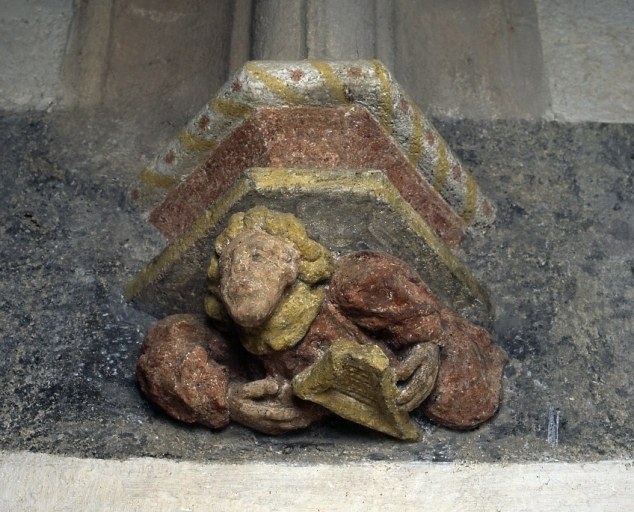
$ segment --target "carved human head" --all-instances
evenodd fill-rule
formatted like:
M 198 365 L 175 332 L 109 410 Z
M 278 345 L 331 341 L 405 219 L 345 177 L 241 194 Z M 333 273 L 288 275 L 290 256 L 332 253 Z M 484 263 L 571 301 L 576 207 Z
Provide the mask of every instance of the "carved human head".
M 208 314 L 216 320 L 226 320 L 226 313 L 238 324 L 245 327 L 256 327 L 264 322 L 274 311 L 283 292 L 289 285 L 298 280 L 310 285 L 318 283 L 330 277 L 333 270 L 332 255 L 326 248 L 309 237 L 303 224 L 292 214 L 273 211 L 261 206 L 257 206 L 248 211 L 235 214 L 231 217 L 226 228 L 215 240 L 215 253 L 211 259 L 208 271 L 211 295 L 206 299 L 205 308 Z

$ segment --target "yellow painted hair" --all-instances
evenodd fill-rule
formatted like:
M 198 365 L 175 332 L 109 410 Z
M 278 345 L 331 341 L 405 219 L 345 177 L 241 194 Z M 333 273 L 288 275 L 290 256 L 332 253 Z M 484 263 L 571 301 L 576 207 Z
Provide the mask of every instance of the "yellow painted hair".
M 300 255 L 299 273 L 298 280 L 310 285 L 315 284 L 328 278 L 332 275 L 334 268 L 333 257 L 329 250 L 309 237 L 303 224 L 292 213 L 281 213 L 262 206 L 257 206 L 246 212 L 240 212 L 232 215 L 225 230 L 215 240 L 215 254 L 211 258 L 207 273 L 209 281 L 209 290 L 212 295 L 207 297 L 205 304 L 205 308 L 209 316 L 218 320 L 225 320 L 226 316 L 218 299 L 219 271 L 219 257 L 234 238 L 246 230 L 260 230 L 274 236 L 284 237 L 294 244 Z

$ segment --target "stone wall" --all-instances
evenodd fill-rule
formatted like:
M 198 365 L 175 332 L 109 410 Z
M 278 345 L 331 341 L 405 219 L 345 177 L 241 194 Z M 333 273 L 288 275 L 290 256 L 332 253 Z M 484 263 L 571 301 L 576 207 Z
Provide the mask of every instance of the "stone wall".
M 65 89 L 61 73 L 61 65 L 63 60 L 71 22 L 73 17 L 73 0 L 5 0 L 0 9 L 0 108 L 14 110 L 34 109 L 43 110 L 59 104 L 63 98 Z
M 178 126 L 206 101 L 231 72 L 248 59 L 353 58 L 381 58 L 429 114 L 461 118 L 539 118 L 581 121 L 633 122 L 634 118 L 634 67 L 630 63 L 634 43 L 632 0 L 607 0 L 588 3 L 559 0 L 452 0 L 443 2 L 403 0 L 217 0 L 206 2 L 191 0 L 6 0 L 0 16 L 0 108 L 11 110 L 62 108 L 92 105 L 113 107 L 135 119 Z
M 567 0 L 537 0 L 545 71 L 552 100 L 552 113 L 556 119 L 568 121 L 596 121 L 630 123 L 634 121 L 634 2 L 630 0 L 600 0 L 571 2 Z

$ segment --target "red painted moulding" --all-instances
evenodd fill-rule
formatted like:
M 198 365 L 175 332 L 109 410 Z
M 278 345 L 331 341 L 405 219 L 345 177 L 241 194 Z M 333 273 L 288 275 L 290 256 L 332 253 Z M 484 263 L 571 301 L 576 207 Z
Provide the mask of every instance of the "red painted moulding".
M 260 108 L 221 142 L 204 163 L 197 168 L 182 182 L 168 193 L 164 200 L 150 212 L 150 221 L 170 240 L 177 238 L 233 183 L 243 170 L 253 167 L 260 167 L 377 169 L 385 172 L 388 178 L 403 197 L 436 232 L 445 243 L 455 246 L 463 238 L 465 228 L 462 219 L 418 172 L 368 111 L 360 105 L 341 107 L 294 107 Z

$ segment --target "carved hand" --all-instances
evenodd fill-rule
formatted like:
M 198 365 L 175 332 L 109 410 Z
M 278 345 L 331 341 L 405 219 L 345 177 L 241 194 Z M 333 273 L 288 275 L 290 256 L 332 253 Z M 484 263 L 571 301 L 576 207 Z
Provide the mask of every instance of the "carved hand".
M 308 409 L 300 407 L 294 397 L 290 383 L 284 380 L 269 377 L 260 380 L 244 383 L 230 383 L 228 396 L 230 415 L 231 419 L 256 430 L 269 434 L 279 434 L 287 431 L 306 427 L 315 420 L 315 415 Z
M 409 412 L 419 406 L 430 394 L 435 384 L 439 365 L 439 347 L 432 343 L 420 343 L 410 348 L 400 363 L 395 369 L 396 378 L 398 382 L 399 394 L 396 399 L 397 405 Z

